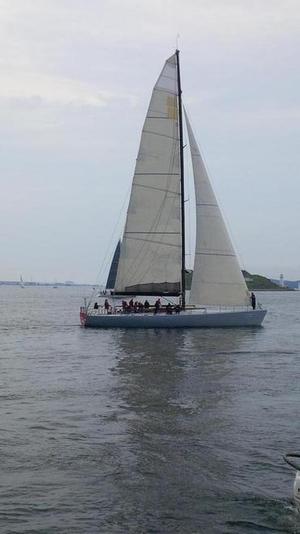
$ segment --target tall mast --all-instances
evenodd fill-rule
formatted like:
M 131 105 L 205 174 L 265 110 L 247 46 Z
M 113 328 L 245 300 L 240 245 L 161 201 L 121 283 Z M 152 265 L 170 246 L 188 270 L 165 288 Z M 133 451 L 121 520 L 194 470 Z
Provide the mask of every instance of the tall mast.
M 182 300 L 182 308 L 185 309 L 185 210 L 184 177 L 184 166 L 183 143 L 183 132 L 182 109 L 182 100 L 181 96 L 182 92 L 181 87 L 180 73 L 179 58 L 179 49 L 176 50 L 177 68 L 178 97 L 179 119 L 179 129 L 180 151 L 180 164 L 181 186 L 181 222 L 182 244 L 182 255 L 181 278 Z

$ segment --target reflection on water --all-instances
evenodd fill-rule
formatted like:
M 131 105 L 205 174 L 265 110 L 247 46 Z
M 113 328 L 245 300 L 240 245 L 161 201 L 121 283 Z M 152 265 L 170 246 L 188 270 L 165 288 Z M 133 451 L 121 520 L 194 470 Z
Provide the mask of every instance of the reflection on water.
M 293 474 L 281 459 L 284 452 L 297 449 L 299 431 L 299 294 L 265 294 L 261 299 L 269 309 L 263 329 L 120 331 L 85 330 L 79 327 L 78 313 L 83 288 L 29 288 L 23 289 L 1 287 L 2 312 L 0 316 L 1 350 L 1 477 L 0 492 L 2 532 L 114 533 L 189 533 L 300 532 L 299 518 L 290 502 Z
M 237 370 L 233 363 L 237 354 L 243 355 L 249 353 L 249 346 L 254 344 L 256 336 L 260 334 L 260 329 L 221 329 L 216 331 L 210 330 L 146 331 L 121 331 L 114 337 L 121 355 L 115 369 L 120 379 L 120 393 L 130 408 L 139 413 L 145 409 L 156 406 L 163 407 L 164 413 L 175 408 L 188 410 L 188 404 L 183 401 L 183 397 L 190 399 L 192 411 L 195 403 L 215 406 L 218 401 L 222 402 L 227 394 L 225 377 L 228 375 L 227 381 L 230 382 L 232 375 L 236 374 Z
M 114 392 L 128 415 L 126 437 L 127 445 L 135 461 L 130 463 L 130 487 L 125 486 L 123 498 L 133 499 L 132 506 L 141 511 L 146 508 L 153 511 L 153 528 L 159 517 L 163 529 L 174 530 L 178 520 L 183 520 L 192 528 L 196 528 L 191 510 L 197 510 L 202 517 L 201 528 L 211 529 L 212 519 L 215 527 L 225 519 L 214 501 L 229 496 L 234 499 L 243 486 L 238 480 L 236 466 L 245 462 L 243 453 L 236 444 L 240 423 L 238 414 L 244 402 L 240 389 L 240 372 L 236 362 L 237 355 L 244 360 L 249 352 L 249 346 L 254 344 L 260 329 L 247 329 L 216 331 L 169 331 L 119 332 L 115 339 L 121 355 L 114 369 L 118 381 Z M 251 487 L 241 489 L 247 494 Z

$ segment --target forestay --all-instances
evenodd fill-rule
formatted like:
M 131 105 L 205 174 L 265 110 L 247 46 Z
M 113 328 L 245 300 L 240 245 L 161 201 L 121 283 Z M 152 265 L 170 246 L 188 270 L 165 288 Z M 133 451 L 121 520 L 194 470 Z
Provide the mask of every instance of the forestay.
M 125 228 L 122 243 L 115 287 L 115 293 L 172 293 L 177 295 L 180 291 L 181 269 L 181 235 L 180 190 L 179 136 L 178 115 L 178 92 L 176 54 L 167 60 L 154 88 L 143 128 L 133 181 Z
M 213 306 L 243 306 L 249 303 L 248 291 L 234 250 L 212 187 L 188 118 L 185 112 L 194 176 L 196 203 L 196 243 L 194 269 L 189 303 L 194 305 Z

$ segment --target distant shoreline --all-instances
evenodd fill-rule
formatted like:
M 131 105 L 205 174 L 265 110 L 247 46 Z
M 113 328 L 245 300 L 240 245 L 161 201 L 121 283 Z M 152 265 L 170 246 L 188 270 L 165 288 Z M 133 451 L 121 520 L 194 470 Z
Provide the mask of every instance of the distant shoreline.
M 87 287 L 92 288 L 96 287 L 95 284 L 79 283 L 71 283 L 73 284 L 65 283 L 49 283 L 45 282 L 45 283 L 40 282 L 40 283 L 29 282 L 23 284 L 22 288 L 41 287 L 55 288 L 74 287 Z M 249 291 L 262 292 L 289 292 L 300 291 L 296 288 L 282 287 L 278 286 L 273 288 L 262 288 L 248 287 Z M 16 281 L 0 281 L 0 285 L 7 286 L 21 287 L 20 282 Z
M 95 284 L 79 283 L 61 283 L 35 282 L 23 282 L 23 286 L 21 287 L 53 287 L 51 288 L 58 287 L 56 288 L 63 287 L 95 287 Z M 12 286 L 20 286 L 20 282 L 18 281 L 0 281 L 0 287 L 1 285 Z
M 266 289 L 262 288 L 257 289 L 253 288 L 252 290 L 256 292 L 261 292 L 259 291 L 268 292 L 292 292 L 297 291 L 295 292 L 299 291 L 296 289 L 285 287 L 279 287 L 277 288 L 270 288 Z

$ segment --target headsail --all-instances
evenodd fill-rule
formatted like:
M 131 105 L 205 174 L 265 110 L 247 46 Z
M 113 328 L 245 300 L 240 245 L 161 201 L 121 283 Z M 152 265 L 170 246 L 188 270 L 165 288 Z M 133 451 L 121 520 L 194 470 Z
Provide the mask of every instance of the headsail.
M 121 241 L 119 240 L 116 247 L 111 264 L 108 276 L 106 285 L 106 289 L 113 289 L 115 285 L 116 277 L 118 266 L 120 254 L 120 251 Z
M 125 228 L 122 243 L 115 287 L 115 293 L 166 293 L 179 294 L 181 275 L 181 235 L 180 190 L 179 136 L 178 115 L 178 88 L 176 55 L 174 54 L 166 62 L 154 88 L 143 128 L 133 181 Z
M 214 193 L 187 115 L 185 110 L 185 115 L 191 152 L 195 186 L 196 206 L 196 244 L 194 269 L 189 304 L 209 306 L 243 306 L 249 303 L 248 291 L 233 247 Z

